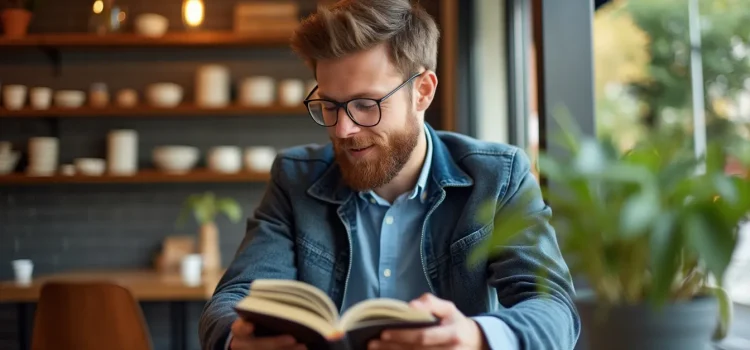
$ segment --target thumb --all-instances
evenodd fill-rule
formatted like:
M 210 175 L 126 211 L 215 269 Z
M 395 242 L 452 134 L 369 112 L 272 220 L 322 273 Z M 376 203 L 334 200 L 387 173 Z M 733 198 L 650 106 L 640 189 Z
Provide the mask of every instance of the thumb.
M 428 293 L 423 295 L 419 298 L 414 300 L 409 305 L 418 309 L 427 311 L 439 318 L 445 323 L 446 321 L 450 322 L 454 319 L 458 312 L 458 310 L 452 302 L 440 298 Z

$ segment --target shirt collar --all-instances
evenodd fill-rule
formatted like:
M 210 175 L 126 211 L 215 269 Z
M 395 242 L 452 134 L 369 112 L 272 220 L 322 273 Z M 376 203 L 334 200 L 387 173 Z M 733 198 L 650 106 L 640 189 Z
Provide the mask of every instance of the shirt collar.
M 424 127 L 427 148 L 425 158 L 416 185 L 409 193 L 407 199 L 413 199 L 420 195 L 420 200 L 423 204 L 427 195 L 426 187 L 432 162 L 433 147 L 430 135 L 426 125 Z M 365 200 L 369 199 L 366 197 L 374 198 L 379 202 L 383 202 L 385 201 L 372 190 L 368 190 L 359 192 L 359 196 Z

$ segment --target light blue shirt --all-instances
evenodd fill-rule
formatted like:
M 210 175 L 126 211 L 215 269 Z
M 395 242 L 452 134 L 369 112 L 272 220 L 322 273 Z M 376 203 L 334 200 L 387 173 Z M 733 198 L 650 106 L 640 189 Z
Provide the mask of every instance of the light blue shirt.
M 415 187 L 410 191 L 401 195 L 391 204 L 371 190 L 358 193 L 357 204 L 357 220 L 356 231 L 352 231 L 352 266 L 340 314 L 359 302 L 367 299 L 383 297 L 398 299 L 408 302 L 430 291 L 428 281 L 422 266 L 420 253 L 422 224 L 429 205 L 426 188 L 432 162 L 433 144 L 425 126 L 427 146 L 425 160 Z M 520 349 L 517 337 L 502 320 L 491 316 L 472 317 L 481 328 L 487 339 L 490 349 L 516 350 Z M 231 333 L 226 343 L 227 350 L 231 340 Z
M 358 193 L 357 204 L 357 219 L 356 232 L 352 232 L 352 263 L 350 276 L 344 297 L 341 312 L 360 301 L 372 298 L 385 297 L 409 301 L 431 291 L 422 265 L 420 252 L 422 227 L 425 215 L 429 207 L 426 188 L 432 162 L 433 147 L 431 138 L 427 136 L 427 148 L 425 160 L 415 187 L 410 191 L 403 194 L 390 203 L 379 196 L 372 190 Z M 488 340 L 491 349 L 519 349 L 517 337 L 504 322 L 494 316 L 472 318 L 479 324 Z M 428 135 L 426 127 L 424 134 Z

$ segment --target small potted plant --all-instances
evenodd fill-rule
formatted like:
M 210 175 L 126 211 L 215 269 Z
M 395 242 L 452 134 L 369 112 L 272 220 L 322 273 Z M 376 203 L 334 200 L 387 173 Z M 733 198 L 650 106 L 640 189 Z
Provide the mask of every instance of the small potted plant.
M 27 33 L 28 29 L 33 13 L 36 8 L 38 0 L 6 0 L 2 12 L 0 15 L 3 24 L 4 36 L 8 38 L 15 38 L 24 37 Z
M 575 297 L 582 324 L 581 342 L 590 349 L 689 350 L 706 350 L 711 342 L 725 337 L 731 320 L 732 304 L 722 286 L 724 273 L 733 255 L 740 225 L 745 221 L 750 210 L 750 178 L 725 173 L 725 160 L 733 158 L 741 161 L 746 169 L 749 163 L 750 147 L 747 141 L 731 134 L 732 127 L 711 135 L 704 157 L 696 157 L 691 133 L 681 128 L 662 126 L 652 129 L 632 148 L 622 152 L 609 137 L 587 137 L 561 118 L 564 131 L 559 139 L 565 154 L 552 157 L 546 153 L 539 154 L 539 171 L 544 180 L 542 191 L 552 210 L 552 224 L 558 236 L 560 247 L 573 276 L 582 282 Z M 495 254 L 523 237 L 519 234 L 533 225 L 533 221 L 523 215 L 523 203 L 532 197 L 521 194 L 520 205 L 509 209 L 507 215 L 495 218 L 492 236 L 475 252 L 472 261 Z
M 237 201 L 228 197 L 218 197 L 212 192 L 207 192 L 190 195 L 184 202 L 182 211 L 178 220 L 178 224 L 182 225 L 191 213 L 200 227 L 199 232 L 199 251 L 203 258 L 203 270 L 215 272 L 221 270 L 221 256 L 219 244 L 219 233 L 216 223 L 217 216 L 222 213 L 233 222 L 238 222 L 242 216 L 242 211 L 241 207 Z

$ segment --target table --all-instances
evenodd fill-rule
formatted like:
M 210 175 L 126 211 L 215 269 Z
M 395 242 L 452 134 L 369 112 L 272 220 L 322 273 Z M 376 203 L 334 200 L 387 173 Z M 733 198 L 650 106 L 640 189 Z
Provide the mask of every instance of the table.
M 157 301 L 170 302 L 170 313 L 172 348 L 176 350 L 182 350 L 187 348 L 185 337 L 187 333 L 187 303 L 191 301 L 205 301 L 210 299 L 223 272 L 205 273 L 201 284 L 193 286 L 184 284 L 179 273 L 161 273 L 155 270 L 106 270 L 104 271 L 78 271 L 53 274 L 37 277 L 28 285 L 19 285 L 14 281 L 0 281 L 0 303 L 16 303 L 18 308 L 19 342 L 21 350 L 29 349 L 30 327 L 28 305 L 38 301 L 43 284 L 50 281 L 74 282 L 95 281 L 107 281 L 116 283 L 129 289 L 137 301 Z

